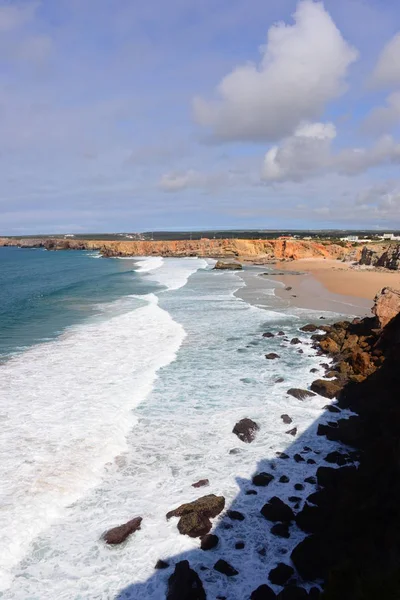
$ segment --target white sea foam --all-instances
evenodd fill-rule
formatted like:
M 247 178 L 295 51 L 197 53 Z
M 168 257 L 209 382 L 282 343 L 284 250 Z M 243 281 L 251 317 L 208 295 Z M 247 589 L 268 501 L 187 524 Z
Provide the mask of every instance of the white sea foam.
M 163 257 L 156 256 L 154 257 L 135 257 L 134 260 L 139 264 L 139 268 L 134 269 L 138 272 L 148 272 L 153 271 L 159 268 L 163 265 L 164 261 Z
M 91 487 L 98 484 L 104 472 L 104 465 L 119 453 L 127 450 L 126 437 L 136 420 L 131 410 L 145 398 L 152 388 L 158 370 L 173 361 L 185 335 L 183 327 L 174 321 L 169 314 L 158 306 L 156 297 L 151 295 L 147 305 L 136 308 L 139 302 L 132 297 L 130 311 L 125 303 L 124 313 L 106 320 L 72 328 L 56 341 L 34 347 L 1 366 L 0 415 L 1 420 L 0 457 L 1 506 L 0 517 L 0 583 L 3 588 L 10 584 L 12 568 L 22 559 L 33 539 L 63 514 L 64 507 L 76 501 Z
M 151 266 L 156 263 L 145 263 L 146 270 L 151 272 L 149 276 L 151 280 L 156 281 L 167 288 L 170 291 L 179 289 L 185 286 L 190 276 L 200 269 L 204 269 L 208 266 L 207 262 L 203 259 L 193 257 L 189 260 L 186 258 L 167 258 L 160 264 L 155 266 Z

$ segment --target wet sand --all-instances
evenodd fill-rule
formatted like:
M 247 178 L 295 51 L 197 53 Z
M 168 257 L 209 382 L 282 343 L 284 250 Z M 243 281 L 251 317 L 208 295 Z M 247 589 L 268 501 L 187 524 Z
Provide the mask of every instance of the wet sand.
M 280 273 L 266 272 L 265 267 L 244 269 L 239 275 L 247 286 L 238 290 L 235 295 L 254 305 L 275 308 L 273 299 L 275 295 L 277 311 L 282 305 L 325 312 L 331 312 L 353 316 L 370 316 L 373 303 L 373 295 L 368 299 L 350 295 L 332 292 L 326 287 L 311 273 L 302 273 L 294 274 L 294 262 L 284 263 L 289 273 L 282 275 L 283 265 L 276 265 L 274 270 Z

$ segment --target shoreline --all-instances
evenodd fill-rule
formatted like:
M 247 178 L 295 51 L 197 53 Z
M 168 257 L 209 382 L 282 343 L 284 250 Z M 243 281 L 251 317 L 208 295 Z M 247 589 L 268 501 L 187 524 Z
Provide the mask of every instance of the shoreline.
M 246 285 L 235 292 L 236 296 L 256 306 L 263 307 L 267 306 L 271 309 L 271 296 L 275 296 L 286 308 L 293 307 L 318 311 L 361 317 L 370 316 L 373 303 L 373 297 L 369 300 L 341 293 L 334 293 L 327 289 L 312 273 L 296 273 L 290 272 L 286 275 L 272 272 L 267 274 L 260 266 L 259 269 L 247 269 L 237 274 Z M 287 263 L 285 268 L 289 269 L 292 263 Z M 277 309 L 280 309 L 277 302 Z

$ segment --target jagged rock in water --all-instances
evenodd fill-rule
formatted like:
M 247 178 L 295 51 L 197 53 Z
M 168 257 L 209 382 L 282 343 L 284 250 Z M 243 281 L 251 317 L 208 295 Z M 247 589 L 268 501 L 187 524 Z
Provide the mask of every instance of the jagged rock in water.
M 217 262 L 214 267 L 215 270 L 241 270 L 243 269 L 242 265 L 238 262 L 234 261 L 217 261 Z
M 251 597 L 250 595 L 250 600 L 274 600 L 276 599 L 276 595 L 275 593 L 268 585 L 264 584 L 265 585 L 262 585 L 252 592 Z
M 154 570 L 163 570 L 169 567 L 169 563 L 160 559 L 161 560 L 158 560 L 154 568 L 156 569 Z
M 211 550 L 217 546 L 219 542 L 219 539 L 217 535 L 211 534 L 206 534 L 208 535 L 204 535 L 201 539 L 201 549 L 205 551 Z
M 268 473 L 262 472 L 253 476 L 252 481 L 253 485 L 260 487 L 265 487 L 269 485 L 274 478 L 274 476 Z
M 307 592 L 304 588 L 298 587 L 294 585 L 289 585 L 284 588 L 277 596 L 278 600 L 309 600 L 309 596 Z
M 197 482 L 192 484 L 192 487 L 196 488 L 205 487 L 209 485 L 209 480 L 207 479 L 202 479 Z
M 172 517 L 180 517 L 178 524 L 178 529 L 181 534 L 185 534 L 191 537 L 198 537 L 203 536 L 209 532 L 212 526 L 210 519 L 216 517 L 224 509 L 225 503 L 225 498 L 221 496 L 216 496 L 212 494 L 200 498 L 190 503 L 184 504 L 166 514 L 168 520 Z
M 184 560 L 176 564 L 175 570 L 168 580 L 168 588 L 166 600 L 206 600 L 206 595 L 201 580 L 196 572 L 191 569 L 188 561 Z
M 311 384 L 311 388 L 315 393 L 327 398 L 332 399 L 336 397 L 339 393 L 343 387 L 336 381 L 329 381 L 320 379 L 315 381 Z
M 258 424 L 249 418 L 245 418 L 236 423 L 232 431 L 234 434 L 238 436 L 240 440 L 246 443 L 251 443 L 255 439 L 257 432 L 260 429 Z
M 297 427 L 295 427 L 291 429 L 285 432 L 285 433 L 290 435 L 294 437 L 295 436 L 297 435 Z
M 269 581 L 276 585 L 284 585 L 290 578 L 294 573 L 294 569 L 288 565 L 284 563 L 279 563 L 276 568 L 272 569 L 269 574 Z
M 316 394 L 310 391 L 302 389 L 296 388 L 292 388 L 288 390 L 287 391 L 287 395 L 288 394 L 296 398 L 296 399 L 303 400 L 309 397 L 314 397 Z
M 223 559 L 221 559 L 216 562 L 213 569 L 229 577 L 234 576 L 238 574 L 238 571 Z
M 291 424 L 292 422 L 292 420 L 290 416 L 286 414 L 282 415 L 281 416 L 281 417 L 284 423 L 287 424 Z
M 281 357 L 278 354 L 274 353 L 270 353 L 265 355 L 265 358 L 269 360 L 273 360 Z
M 226 513 L 229 518 L 233 520 L 242 521 L 246 518 L 245 517 L 241 512 L 234 510 L 228 510 L 227 513 Z
M 294 519 L 294 514 L 291 508 L 287 505 L 280 499 L 277 497 L 272 497 L 262 508 L 260 512 L 266 519 L 275 522 L 279 522 L 288 523 Z
M 105 532 L 102 536 L 102 538 L 107 544 L 114 545 L 123 543 L 131 534 L 135 532 L 141 528 L 142 517 L 137 517 L 124 524 L 113 528 Z
M 308 324 L 304 326 L 299 329 L 304 332 L 309 332 L 313 333 L 319 329 L 320 328 L 313 324 Z
M 280 537 L 287 539 L 290 538 L 289 525 L 288 523 L 276 523 L 271 529 L 271 534 L 275 536 Z

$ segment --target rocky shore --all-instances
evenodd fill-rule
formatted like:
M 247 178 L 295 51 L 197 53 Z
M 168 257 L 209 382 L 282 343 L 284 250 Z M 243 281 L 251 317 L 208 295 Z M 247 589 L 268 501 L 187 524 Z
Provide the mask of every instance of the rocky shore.
M 306 477 L 306 482 L 313 485 L 313 492 L 302 505 L 299 497 L 290 497 L 288 504 L 275 495 L 261 506 L 260 514 L 272 525 L 271 535 L 283 539 L 290 537 L 292 527 L 296 526 L 307 535 L 282 562 L 265 575 L 266 582 L 255 589 L 247 600 L 318 600 L 397 600 L 400 596 L 400 513 L 398 508 L 400 501 L 400 409 L 397 404 L 400 387 L 400 292 L 386 288 L 375 298 L 374 317 L 339 322 L 332 325 L 310 324 L 302 328 L 302 333 L 307 333 L 319 354 L 328 358 L 325 378 L 314 380 L 310 390 L 290 389 L 287 393 L 300 401 L 310 401 L 316 393 L 336 401 L 326 406 L 327 414 L 332 414 L 331 422 L 319 424 L 318 435 L 341 444 L 341 450 L 329 453 L 323 460 L 328 465 L 317 468 L 316 477 Z M 209 494 L 171 511 L 166 518 L 179 517 L 178 528 L 182 534 L 200 537 L 202 550 L 216 552 L 214 570 L 229 578 L 237 576 L 240 563 L 233 565 L 218 557 L 219 530 L 212 534 L 210 518 L 216 517 L 224 508 L 224 499 Z M 192 569 L 188 560 L 178 561 L 168 580 L 167 600 L 202 600 L 207 597 L 199 573 Z M 259 434 L 258 424 L 247 417 L 234 426 L 233 433 L 244 443 L 251 443 Z M 254 494 L 256 504 L 259 492 L 267 488 L 276 477 L 271 463 L 271 472 L 256 473 L 246 494 Z M 230 508 L 225 515 L 233 523 L 248 518 L 247 514 Z M 303 464 L 312 448 L 305 448 L 303 452 L 294 456 L 296 462 Z M 347 409 L 354 413 L 350 418 L 340 420 L 340 412 Z M 292 423 L 291 416 L 284 414 L 281 419 L 288 425 Z M 237 550 L 245 549 L 245 539 L 237 543 Z M 280 332 L 265 332 L 265 337 L 278 336 Z M 300 340 L 293 338 L 289 343 L 296 348 Z M 292 428 L 286 432 L 295 437 L 298 429 Z M 279 480 L 283 485 L 290 480 L 283 475 Z M 280 460 L 289 459 L 289 454 L 281 453 Z M 294 489 L 303 490 L 305 485 L 298 483 Z M 277 594 L 273 589 L 277 586 L 283 587 Z

